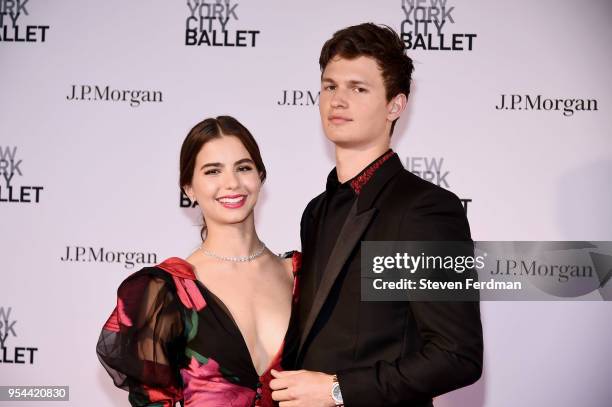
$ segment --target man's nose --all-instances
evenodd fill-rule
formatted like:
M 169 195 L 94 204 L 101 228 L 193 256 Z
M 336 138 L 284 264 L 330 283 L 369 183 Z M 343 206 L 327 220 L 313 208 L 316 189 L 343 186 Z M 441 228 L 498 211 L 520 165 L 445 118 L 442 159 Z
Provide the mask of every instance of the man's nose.
M 335 108 L 342 108 L 347 106 L 348 105 L 345 91 L 338 89 L 336 89 L 333 93 L 331 99 L 331 106 Z

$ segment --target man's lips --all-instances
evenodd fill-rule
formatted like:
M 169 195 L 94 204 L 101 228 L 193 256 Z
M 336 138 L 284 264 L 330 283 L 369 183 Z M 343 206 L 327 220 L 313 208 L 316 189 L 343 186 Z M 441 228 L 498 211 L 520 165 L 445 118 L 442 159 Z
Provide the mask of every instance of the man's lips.
M 232 209 L 241 207 L 245 204 L 246 200 L 246 195 L 226 195 L 216 199 L 223 207 Z
M 331 123 L 336 124 L 343 124 L 351 121 L 353 120 L 347 117 L 336 115 L 331 115 L 333 116 L 329 116 L 328 119 Z

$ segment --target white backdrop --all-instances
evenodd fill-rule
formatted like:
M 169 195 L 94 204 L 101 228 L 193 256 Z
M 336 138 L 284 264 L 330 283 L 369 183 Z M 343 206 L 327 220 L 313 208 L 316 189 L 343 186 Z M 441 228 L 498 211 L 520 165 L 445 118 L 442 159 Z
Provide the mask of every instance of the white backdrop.
M 399 31 L 411 5 L 422 7 L 419 16 L 433 7 L 445 18 L 440 34 L 430 22 L 431 46 L 435 47 L 443 34 L 448 47 L 455 33 L 465 35 L 456 50 L 409 49 L 415 61 L 414 84 L 408 107 L 393 135 L 393 147 L 405 163 L 435 163 L 446 187 L 468 202 L 468 215 L 474 240 L 612 240 L 612 166 L 610 56 L 612 4 L 606 0 L 574 1 L 347 1 L 207 1 L 221 13 L 230 44 L 239 35 L 244 46 L 185 46 L 187 20 L 196 1 L 155 1 L 0 0 L 0 176 L 0 320 L 5 352 L 0 363 L 0 385 L 69 385 L 70 402 L 54 402 L 56 406 L 126 406 L 127 394 L 115 388 L 97 360 L 94 347 L 101 327 L 113 308 L 117 284 L 141 266 L 118 261 L 119 252 L 142 252 L 145 260 L 159 262 L 170 256 L 187 256 L 198 244 L 198 209 L 181 208 L 177 184 L 179 147 L 188 130 L 204 117 L 232 114 L 250 129 L 258 141 L 269 173 L 257 210 L 257 231 L 275 252 L 299 248 L 299 219 L 307 201 L 324 189 L 325 177 L 333 166 L 333 150 L 321 131 L 315 99 L 319 85 L 318 54 L 323 43 L 339 28 L 367 21 L 387 24 Z M 485 345 L 485 370 L 477 384 L 436 399 L 436 406 L 609 406 L 612 402 L 611 302 L 486 303 L 482 304 Z M 122 101 L 122 90 L 161 92 L 161 101 L 138 104 Z M 587 110 L 568 111 L 551 109 L 555 99 L 581 99 Z M 496 109 L 503 96 L 522 100 L 509 109 Z M 80 97 L 84 86 L 93 89 L 83 100 L 72 99 L 73 85 Z M 211 20 L 218 40 L 224 42 L 219 18 Z M 19 359 L 25 363 L 15 363 L 15 348 L 29 348 Z M 289 97 L 305 95 L 289 105 L 282 104 L 286 92 Z M 414 14 L 409 15 L 404 27 L 414 29 Z M 73 261 L 64 261 L 68 250 Z M 44 404 L 21 402 L 20 406 Z

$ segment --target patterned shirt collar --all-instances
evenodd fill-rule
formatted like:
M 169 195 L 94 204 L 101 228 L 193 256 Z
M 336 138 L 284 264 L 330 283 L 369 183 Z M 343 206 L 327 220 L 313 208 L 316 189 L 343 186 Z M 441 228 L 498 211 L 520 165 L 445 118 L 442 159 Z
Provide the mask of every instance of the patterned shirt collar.
M 326 190 L 331 193 L 339 188 L 349 186 L 352 190 L 358 196 L 363 188 L 381 166 L 385 162 L 395 154 L 393 150 L 389 149 L 382 155 L 376 159 L 371 163 L 357 175 L 347 182 L 340 184 L 337 175 L 336 168 L 333 169 L 328 176 Z

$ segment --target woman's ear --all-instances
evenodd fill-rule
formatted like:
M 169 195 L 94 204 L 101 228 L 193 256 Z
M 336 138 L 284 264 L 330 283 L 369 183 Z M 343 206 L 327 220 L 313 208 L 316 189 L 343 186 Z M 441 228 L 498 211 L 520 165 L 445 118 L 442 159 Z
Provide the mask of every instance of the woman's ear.
M 192 187 L 190 186 L 192 185 L 187 185 L 182 187 L 183 191 L 188 197 L 192 202 L 194 202 L 196 201 L 194 192 Z

